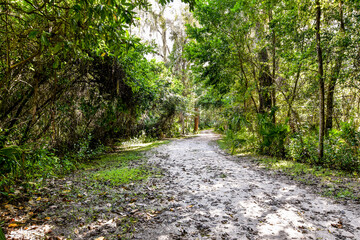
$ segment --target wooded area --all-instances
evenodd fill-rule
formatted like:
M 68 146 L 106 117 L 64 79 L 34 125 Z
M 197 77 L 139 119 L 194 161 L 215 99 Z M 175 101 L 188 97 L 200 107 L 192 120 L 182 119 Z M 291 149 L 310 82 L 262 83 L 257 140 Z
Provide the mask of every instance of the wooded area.
M 196 4 L 194 15 L 199 24 L 187 27 L 187 34 L 193 41 L 186 46 L 186 57 L 194 63 L 193 69 L 196 80 L 203 83 L 207 91 L 200 101 L 202 106 L 214 109 L 221 118 L 217 118 L 217 127 L 225 132 L 228 140 L 234 149 L 239 147 L 245 152 L 255 150 L 261 154 L 290 158 L 296 161 L 351 171 L 359 171 L 359 103 L 359 66 L 360 62 L 359 15 L 360 5 L 358 1 L 248 1 L 217 1 L 200 1 Z
M 360 4 L 357 0 L 307 1 L 259 1 L 231 0 L 183 1 L 191 5 L 183 15 L 181 28 L 167 22 L 161 13 L 152 12 L 148 1 L 86 0 L 27 0 L 21 1 L 5 0 L 0 3 L 0 170 L 1 174 L 0 191 L 2 196 L 8 196 L 14 184 L 25 184 L 32 180 L 66 173 L 76 168 L 77 163 L 103 152 L 116 141 L 145 136 L 147 140 L 184 135 L 202 128 L 213 127 L 223 132 L 234 151 L 253 152 L 353 172 L 360 171 L 359 152 L 360 137 L 359 126 L 360 103 L 359 86 L 360 62 Z M 150 27 L 161 34 L 163 45 L 158 47 L 147 43 L 131 33 L 130 28 L 140 26 L 137 16 L 141 13 L 151 13 Z M 161 55 L 162 61 L 148 60 L 147 54 Z M 168 33 L 173 44 L 171 51 L 167 45 Z M 170 1 L 157 1 L 161 7 Z
M 69 0 L 1 0 L 0 5 L 0 239 L 156 239 L 160 238 L 179 239 L 304 239 L 359 238 L 360 106 L 360 2 L 356 0 Z M 181 138 L 172 142 L 167 138 Z M 334 198 L 334 203 L 323 197 Z
M 191 104 L 187 95 L 190 90 L 185 84 L 190 81 L 189 77 L 183 77 L 177 68 L 181 63 L 181 59 L 172 59 L 171 64 L 156 61 L 146 59 L 144 55 L 155 52 L 155 46 L 142 43 L 140 38 L 130 34 L 130 28 L 136 26 L 138 12 L 152 10 L 147 1 L 123 1 L 107 0 L 93 1 L 77 0 L 41 1 L 33 0 L 17 1 L 7 0 L 0 3 L 0 127 L 0 150 L 1 194 L 6 196 L 12 191 L 11 186 L 25 183 L 32 180 L 65 173 L 76 168 L 76 163 L 102 152 L 115 141 L 124 140 L 146 134 L 147 139 L 184 134 L 192 130 L 190 115 L 186 115 Z M 161 1 L 158 3 L 164 5 L 168 1 Z M 179 115 L 182 120 L 178 123 Z

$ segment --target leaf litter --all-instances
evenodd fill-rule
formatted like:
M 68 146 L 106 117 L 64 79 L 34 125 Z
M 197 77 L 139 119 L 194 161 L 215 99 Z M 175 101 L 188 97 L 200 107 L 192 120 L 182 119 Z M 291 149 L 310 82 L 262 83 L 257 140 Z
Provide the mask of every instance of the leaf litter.
M 147 181 L 131 182 L 124 184 L 115 184 L 110 181 L 93 179 L 94 173 L 108 169 L 112 166 L 105 165 L 96 170 L 92 169 L 77 172 L 62 179 L 48 179 L 42 188 L 34 193 L 26 195 L 25 201 L 14 200 L 13 203 L 0 204 L 1 225 L 5 231 L 7 239 L 120 239 L 130 238 L 135 225 L 140 221 L 154 217 L 160 212 L 145 208 L 146 202 L 159 197 L 155 191 L 157 182 L 161 179 L 156 177 Z M 129 168 L 141 167 L 145 171 L 159 176 L 159 169 L 146 164 L 146 157 L 130 162 Z

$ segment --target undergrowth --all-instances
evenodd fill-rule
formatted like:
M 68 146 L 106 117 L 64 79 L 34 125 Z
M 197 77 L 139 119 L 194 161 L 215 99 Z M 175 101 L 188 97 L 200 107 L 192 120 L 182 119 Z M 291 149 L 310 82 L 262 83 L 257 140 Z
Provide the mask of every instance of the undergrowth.
M 303 183 L 312 185 L 316 184 L 320 184 L 322 186 L 323 190 L 322 194 L 326 196 L 331 197 L 343 199 L 349 199 L 360 200 L 360 193 L 358 190 L 359 181 L 359 177 L 357 172 L 350 173 L 345 171 L 332 169 L 320 166 L 314 166 L 304 163 L 295 162 L 291 160 L 287 160 L 268 157 L 257 157 L 256 161 L 260 162 L 264 167 L 270 170 L 280 171 L 285 174 L 292 177 L 295 180 Z
M 123 149 L 121 153 L 109 154 L 103 155 L 96 159 L 83 164 L 81 167 L 87 170 L 95 170 L 91 176 L 94 180 L 98 181 L 102 181 L 109 182 L 113 185 L 127 184 L 127 183 L 144 180 L 148 178 L 152 173 L 142 164 L 138 166 L 137 164 L 134 165 L 133 163 L 140 160 L 144 158 L 143 152 L 163 144 L 169 143 L 169 141 L 156 141 L 149 143 L 143 144 L 139 143 L 128 144 Z
M 79 169 L 87 170 L 90 169 L 103 168 L 116 165 L 119 169 L 113 170 L 105 170 L 97 175 L 98 180 L 110 181 L 114 183 L 125 183 L 132 180 L 140 180 L 142 176 L 147 176 L 147 172 L 140 169 L 132 169 L 127 167 L 129 162 L 142 158 L 141 151 L 145 151 L 162 144 L 168 143 L 170 141 L 155 141 L 152 139 L 153 142 L 148 142 L 144 143 L 138 140 L 136 143 L 130 141 L 126 146 L 122 145 L 118 150 L 122 153 L 112 154 L 103 154 L 109 149 L 102 145 L 95 149 L 90 149 L 89 144 L 80 141 L 78 151 L 67 154 L 60 157 L 55 152 L 44 147 L 33 150 L 25 147 L 11 146 L 0 148 L 0 199 L 6 200 L 16 199 L 20 192 L 29 193 L 41 187 L 45 180 L 51 178 L 60 178 L 73 171 Z
M 314 126 L 304 126 L 300 129 L 291 131 L 286 123 L 273 123 L 270 115 L 263 115 L 259 114 L 256 123 L 251 123 L 243 117 L 234 118 L 235 120 L 229 124 L 228 129 L 221 131 L 224 135 L 224 142 L 220 144 L 224 144 L 231 154 L 240 153 L 250 153 L 263 155 L 285 159 L 290 159 L 295 162 L 307 163 L 312 166 L 321 166 L 326 168 L 345 171 L 350 173 L 355 172 L 360 173 L 360 132 L 353 123 L 348 123 L 344 122 L 340 124 L 340 129 L 331 129 L 325 137 L 324 146 L 324 155 L 320 160 L 318 156 L 318 129 Z
M 310 162 L 302 162 L 292 159 L 288 159 L 256 155 L 256 151 L 252 151 L 247 147 L 241 146 L 233 150 L 233 146 L 231 140 L 230 142 L 226 136 L 222 139 L 218 140 L 218 144 L 220 148 L 226 151 L 230 154 L 239 155 L 243 155 L 245 152 L 254 154 L 254 159 L 264 167 L 269 170 L 278 171 L 282 172 L 284 174 L 289 176 L 295 180 L 310 185 L 317 185 L 322 186 L 322 194 L 326 196 L 341 199 L 347 199 L 360 200 L 360 193 L 358 189 L 360 180 L 358 171 L 353 171 L 336 169 L 325 166 L 313 164 Z
M 112 185 L 126 184 L 130 182 L 138 181 L 146 179 L 149 175 L 149 173 L 146 169 L 138 168 L 120 167 L 122 168 L 110 169 L 102 170 L 95 173 L 93 176 L 95 180 L 105 181 L 109 181 Z

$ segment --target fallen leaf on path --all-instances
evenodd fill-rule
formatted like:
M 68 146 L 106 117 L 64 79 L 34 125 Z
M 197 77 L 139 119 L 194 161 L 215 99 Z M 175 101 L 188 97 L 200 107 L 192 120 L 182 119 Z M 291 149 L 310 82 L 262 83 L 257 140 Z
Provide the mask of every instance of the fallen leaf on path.
M 342 228 L 343 228 L 342 222 L 340 221 L 337 223 L 335 223 L 331 224 L 332 227 L 341 229 Z
M 15 208 L 17 207 L 9 204 L 6 204 L 5 207 L 11 214 L 13 214 L 17 211 L 16 210 Z
M 99 237 L 99 238 L 94 239 L 96 240 L 105 240 L 105 238 L 103 237 Z
M 6 204 L 4 207 L 8 210 L 10 210 L 10 211 L 14 209 L 15 207 L 15 206 L 10 204 Z
M 12 223 L 7 226 L 10 228 L 14 228 L 20 226 L 16 223 Z

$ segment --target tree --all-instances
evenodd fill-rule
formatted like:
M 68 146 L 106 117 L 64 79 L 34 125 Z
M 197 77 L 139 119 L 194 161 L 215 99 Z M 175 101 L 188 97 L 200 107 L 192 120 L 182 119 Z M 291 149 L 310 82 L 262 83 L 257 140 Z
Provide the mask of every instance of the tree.
M 217 107 L 221 113 L 218 122 L 234 131 L 248 131 L 258 136 L 257 149 L 269 151 L 259 151 L 270 155 L 277 146 L 283 150 L 287 147 L 287 154 L 292 154 L 291 144 L 297 143 L 299 147 L 297 159 L 305 159 L 316 155 L 317 162 L 324 165 L 329 164 L 331 156 L 324 154 L 324 148 L 329 155 L 329 149 L 339 149 L 330 143 L 333 137 L 347 125 L 341 122 L 351 122 L 355 128 L 359 126 L 358 114 L 360 109 L 356 76 L 359 77 L 359 50 L 358 37 L 360 22 L 355 16 L 360 10 L 360 5 L 355 1 L 346 2 L 340 1 L 300 1 L 223 1 L 212 0 L 208 1 L 199 1 L 194 10 L 194 16 L 199 23 L 187 26 L 187 33 L 190 39 L 186 46 L 187 57 L 192 63 L 192 69 L 197 79 L 203 83 L 205 87 L 211 89 L 205 91 L 217 93 L 210 102 L 207 95 L 206 103 L 215 102 L 221 97 L 223 103 Z M 279 145 L 263 148 L 265 140 L 269 143 L 278 141 Z M 286 130 L 287 126 L 291 129 L 292 135 L 287 135 Z M 239 119 L 246 120 L 241 124 L 235 123 Z M 325 129 L 332 134 L 324 135 Z M 331 127 L 337 130 L 330 132 Z M 267 113 L 271 118 L 264 117 Z
M 319 107 L 319 137 L 318 156 L 321 161 L 323 159 L 324 149 L 324 145 L 325 123 L 325 86 L 324 81 L 323 64 L 323 60 L 321 42 L 320 32 L 321 30 L 321 7 L 320 2 L 321 1 L 317 0 L 315 1 L 316 9 L 316 42 L 318 67 L 318 71 L 319 93 L 320 104 Z
M 327 132 L 333 128 L 333 124 L 334 104 L 334 94 L 336 85 L 341 71 L 344 54 L 345 46 L 344 42 L 345 32 L 345 26 L 343 14 L 343 1 L 341 0 L 339 2 L 339 15 L 340 29 L 339 34 L 340 42 L 338 48 L 337 55 L 335 59 L 335 66 L 333 67 L 328 86 L 327 91 L 327 96 L 326 101 L 327 99 L 326 110 L 326 122 L 325 127 Z

